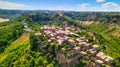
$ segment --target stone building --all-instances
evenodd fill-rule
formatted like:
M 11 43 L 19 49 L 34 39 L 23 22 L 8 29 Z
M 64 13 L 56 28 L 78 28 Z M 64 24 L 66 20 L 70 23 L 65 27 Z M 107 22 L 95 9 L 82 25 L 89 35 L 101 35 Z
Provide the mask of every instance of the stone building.
M 92 45 L 92 48 L 96 50 L 100 50 L 99 46 L 97 45 Z
M 75 47 L 75 41 L 71 39 L 68 39 L 67 42 L 69 44 L 73 47 Z
M 66 22 L 63 22 L 62 25 L 62 30 L 65 31 L 67 25 Z
M 37 37 L 41 37 L 42 34 L 40 33 L 35 33 L 36 38 Z
M 100 50 L 100 49 L 99 45 L 95 44 L 93 45 L 89 44 L 87 39 L 86 38 L 81 36 L 74 32 L 76 31 L 76 32 L 78 31 L 74 30 L 71 30 L 76 28 L 73 28 L 67 27 L 67 26 L 66 22 L 63 22 L 62 24 L 62 28 L 58 27 L 53 25 L 54 26 L 50 26 L 46 25 L 42 27 L 41 28 L 44 33 L 48 38 L 48 42 L 52 43 L 55 42 L 58 46 L 58 44 L 61 45 L 65 42 L 66 42 L 73 48 L 69 51 L 65 51 L 62 53 L 59 55 L 58 54 L 58 58 L 57 58 L 60 64 L 63 64 L 68 65 L 68 61 L 66 57 L 62 55 L 64 54 L 64 52 L 66 52 L 71 53 L 69 54 L 75 55 L 75 58 L 77 53 L 77 57 L 79 57 L 83 59 L 84 60 L 88 60 L 86 61 L 90 60 L 94 62 L 95 63 L 95 67 L 101 67 L 101 63 L 102 64 L 104 63 L 109 65 L 113 63 L 114 61 L 114 59 L 109 56 L 108 56 L 104 53 L 103 52 L 99 52 Z M 75 40 L 71 39 L 69 35 L 75 35 L 76 37 L 76 39 Z M 42 35 L 38 33 L 37 33 L 34 34 L 38 37 Z M 71 60 L 75 59 L 73 56 Z M 71 51 L 73 52 L 70 52 Z
M 104 62 L 100 60 L 96 60 L 95 63 L 95 67 L 103 67 L 101 66 L 103 63 Z
M 104 59 L 104 60 L 106 64 L 110 65 L 111 64 L 115 61 L 114 60 L 112 57 L 108 56 Z
M 88 52 L 90 54 L 93 56 L 95 56 L 97 54 L 97 50 L 93 49 L 89 49 Z

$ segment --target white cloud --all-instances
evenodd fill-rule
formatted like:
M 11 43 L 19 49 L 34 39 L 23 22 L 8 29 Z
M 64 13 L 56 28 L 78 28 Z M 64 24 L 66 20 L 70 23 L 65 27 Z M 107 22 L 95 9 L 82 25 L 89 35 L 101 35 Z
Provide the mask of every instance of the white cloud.
M 119 7 L 119 5 L 113 2 L 108 2 L 104 4 L 102 4 L 103 9 L 104 8 L 108 8 Z
M 102 6 L 91 7 L 91 10 L 98 11 L 113 12 L 113 11 L 116 12 L 120 12 L 120 5 L 114 2 L 108 2 L 101 5 Z
M 110 11 L 118 11 L 116 12 L 120 11 L 120 5 L 114 2 L 108 2 L 104 4 L 101 5 L 103 6 L 101 6 L 103 10 Z
M 105 0 L 96 0 L 96 2 L 105 2 Z
M 28 7 L 29 6 L 27 6 L 23 4 L 15 3 L 2 0 L 0 0 L 0 8 L 7 9 L 23 9 L 24 7 L 24 9 Z
M 83 4 L 78 4 L 78 6 L 79 6 L 83 9 L 85 9 L 91 4 L 85 3 L 81 3 Z

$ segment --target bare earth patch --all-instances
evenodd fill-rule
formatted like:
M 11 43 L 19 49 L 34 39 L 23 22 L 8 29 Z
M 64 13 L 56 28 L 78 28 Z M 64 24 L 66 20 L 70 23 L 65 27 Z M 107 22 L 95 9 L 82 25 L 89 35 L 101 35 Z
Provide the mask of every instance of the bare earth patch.
M 0 18 L 0 24 L 1 22 L 5 22 L 9 21 L 8 17 L 7 19 Z
M 109 27 L 109 29 L 115 28 L 117 29 L 113 32 L 112 33 L 113 36 L 120 37 L 120 26 L 115 24 L 110 24 Z
M 80 21 L 81 24 L 85 25 L 89 25 L 93 23 L 98 24 L 99 24 L 99 22 L 91 21 Z
M 115 36 L 120 37 L 120 30 L 118 30 L 111 35 Z
M 29 39 L 29 33 L 23 33 L 21 37 L 12 43 L 14 46 L 14 44 L 23 43 L 27 40 Z

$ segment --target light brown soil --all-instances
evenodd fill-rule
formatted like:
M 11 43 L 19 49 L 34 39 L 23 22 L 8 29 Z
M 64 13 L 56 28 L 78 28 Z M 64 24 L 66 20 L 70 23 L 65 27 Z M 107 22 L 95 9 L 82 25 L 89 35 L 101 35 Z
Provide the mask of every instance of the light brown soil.
M 89 25 L 93 23 L 98 24 L 99 24 L 99 22 L 89 21 L 81 21 L 80 23 L 84 25 Z
M 6 19 L 0 18 L 0 24 L 2 22 L 6 22 L 10 20 L 8 19 Z

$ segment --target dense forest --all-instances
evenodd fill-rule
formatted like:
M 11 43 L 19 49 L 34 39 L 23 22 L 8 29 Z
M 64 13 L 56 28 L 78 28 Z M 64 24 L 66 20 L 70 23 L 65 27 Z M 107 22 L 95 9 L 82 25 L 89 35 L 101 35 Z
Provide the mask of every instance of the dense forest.
M 10 18 L 8 19 L 13 20 L 20 16 L 22 14 L 28 12 L 34 12 L 31 10 L 10 10 L 4 9 L 0 9 L 0 18 Z
M 75 20 L 86 21 L 97 21 L 109 23 L 115 23 L 120 25 L 119 20 L 120 22 L 120 18 L 118 17 L 120 17 L 120 13 L 118 12 L 65 12 L 64 14 L 70 17 Z
M 22 33 L 24 31 L 22 30 L 23 28 L 20 23 L 16 22 L 17 23 L 12 23 L 8 25 L 4 26 L 1 24 L 3 26 L 0 26 L 0 52 L 4 51 L 5 47 L 8 47 L 6 46 L 10 45 L 10 43 L 17 39 Z M 4 23 L 3 23 L 4 25 L 6 24 Z M 8 21 L 7 23 L 9 23 Z
M 32 66 L 39 67 L 59 67 L 59 65 L 56 59 L 55 52 L 55 50 L 58 50 L 60 46 L 56 46 L 55 44 L 49 45 L 49 43 L 45 40 L 49 39 L 45 36 L 43 36 L 40 38 L 35 37 L 34 33 L 30 33 L 24 30 L 23 24 L 23 21 L 25 21 L 29 28 L 33 29 L 36 32 L 40 32 L 44 35 L 45 34 L 41 32 L 40 27 L 44 25 L 56 25 L 61 26 L 61 24 L 64 20 L 65 21 L 67 22 L 69 26 L 75 26 L 85 31 L 78 33 L 82 36 L 85 36 L 88 40 L 89 38 L 90 43 L 97 43 L 100 47 L 101 50 L 115 59 L 115 64 L 114 62 L 115 67 L 119 67 L 120 65 L 120 38 L 119 34 L 120 30 L 120 17 L 119 19 L 120 14 L 115 12 L 77 12 L 53 11 L 29 11 L 26 13 L 23 12 L 25 11 L 8 11 L 4 10 L 7 11 L 4 13 L 0 13 L 1 14 L 3 14 L 3 18 L 6 14 L 7 15 L 6 12 L 11 13 L 14 15 L 15 14 L 22 14 L 15 19 L 11 21 L 3 23 L 0 23 L 0 66 L 5 67 L 9 67 L 7 66 L 14 67 L 12 66 L 29 67 L 34 67 Z M 94 21 L 94 23 L 87 25 L 81 24 L 80 21 Z M 79 60 L 79 66 L 83 67 L 84 65 L 88 63 L 88 62 L 83 60 Z M 45 45 L 41 48 L 38 48 L 40 44 L 41 43 Z M 90 31 L 93 35 L 94 36 L 89 35 L 88 31 L 89 33 Z M 65 45 L 64 43 L 62 47 L 69 47 Z M 70 37 L 74 39 L 74 36 L 72 36 Z M 93 37 L 95 37 L 95 40 L 93 40 Z M 97 25 L 96 22 L 99 22 Z M 10 17 L 9 15 L 8 19 Z

